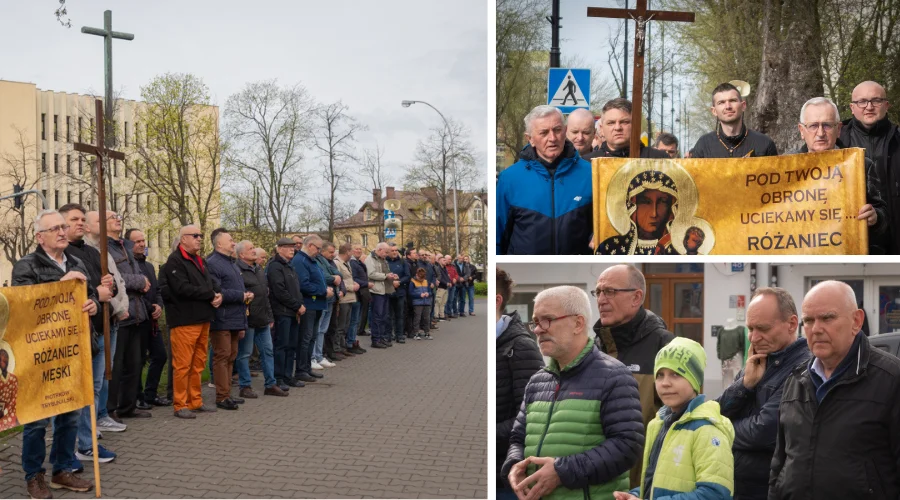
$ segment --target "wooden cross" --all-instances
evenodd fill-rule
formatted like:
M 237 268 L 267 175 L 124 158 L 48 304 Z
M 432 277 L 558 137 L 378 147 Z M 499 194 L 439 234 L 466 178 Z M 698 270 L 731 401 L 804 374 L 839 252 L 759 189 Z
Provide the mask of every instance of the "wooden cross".
M 103 102 L 97 98 L 95 102 L 97 145 L 75 142 L 74 149 L 79 152 L 94 155 L 98 186 L 98 208 L 100 225 L 100 240 L 99 249 L 100 253 L 101 275 L 105 276 L 109 271 L 108 266 L 106 216 L 106 198 L 103 171 L 103 157 L 125 161 L 125 155 L 121 152 L 112 150 L 105 147 L 104 134 Z M 111 380 L 111 368 L 109 310 L 109 302 L 104 302 L 102 311 L 106 375 L 106 380 Z
M 636 24 L 634 42 L 634 56 L 632 101 L 632 131 L 630 143 L 630 157 L 637 159 L 640 155 L 640 141 L 642 117 L 642 94 L 643 90 L 645 35 L 647 23 L 652 20 L 657 21 L 695 22 L 695 14 L 691 12 L 682 12 L 647 10 L 647 0 L 637 0 L 636 9 L 623 9 L 587 7 L 587 17 L 597 17 L 634 20 Z

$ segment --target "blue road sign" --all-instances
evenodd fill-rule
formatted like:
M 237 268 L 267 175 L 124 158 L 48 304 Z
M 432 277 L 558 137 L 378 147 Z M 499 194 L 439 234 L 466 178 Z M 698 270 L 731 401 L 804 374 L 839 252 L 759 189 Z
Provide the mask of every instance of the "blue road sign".
M 395 216 L 395 212 L 390 210 L 385 209 L 383 212 L 384 212 L 384 219 L 394 218 Z
M 387 228 L 384 231 L 385 240 L 386 239 L 396 238 L 396 230 Z
M 590 108 L 590 84 L 591 80 L 590 69 L 550 68 L 548 74 L 548 104 L 556 107 L 567 114 L 579 108 Z

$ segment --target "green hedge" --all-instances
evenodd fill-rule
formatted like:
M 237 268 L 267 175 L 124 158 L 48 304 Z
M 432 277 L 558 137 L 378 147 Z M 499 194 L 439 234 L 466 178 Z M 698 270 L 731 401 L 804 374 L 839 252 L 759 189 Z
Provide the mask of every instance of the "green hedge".
M 488 292 L 488 287 L 486 282 L 474 282 L 474 291 L 476 295 L 481 296 L 486 296 Z

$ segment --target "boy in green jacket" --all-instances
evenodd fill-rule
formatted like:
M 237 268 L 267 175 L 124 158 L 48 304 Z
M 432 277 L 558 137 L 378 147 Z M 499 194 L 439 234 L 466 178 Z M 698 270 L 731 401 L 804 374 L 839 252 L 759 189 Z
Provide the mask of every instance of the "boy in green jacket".
M 644 453 L 641 486 L 628 492 L 614 492 L 615 500 L 687 500 L 732 499 L 734 487 L 734 465 L 732 451 L 734 432 L 731 422 L 720 414 L 719 404 L 714 400 L 707 401 L 700 391 L 706 364 L 706 356 L 703 347 L 697 342 L 678 336 L 657 354 L 655 361 L 656 390 L 665 405 L 648 425 Z

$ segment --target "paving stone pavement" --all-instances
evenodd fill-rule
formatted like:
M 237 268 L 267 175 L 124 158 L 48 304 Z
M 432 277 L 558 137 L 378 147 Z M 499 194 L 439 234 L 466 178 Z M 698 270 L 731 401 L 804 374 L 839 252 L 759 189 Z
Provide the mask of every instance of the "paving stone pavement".
M 487 498 L 487 447 L 486 300 L 476 300 L 476 316 L 442 323 L 433 341 L 412 340 L 385 350 L 373 349 L 325 371 L 324 381 L 293 389 L 289 398 L 263 397 L 262 377 L 253 377 L 253 386 L 261 398 L 247 401 L 239 410 L 198 415 L 196 420 L 187 421 L 174 418 L 171 407 L 154 409 L 152 419 L 128 420 L 126 433 L 106 433 L 100 442 L 119 454 L 115 462 L 102 465 L 102 496 L 121 498 L 351 498 Z M 0 442 L 0 498 L 27 497 L 21 462 L 21 435 L 11 435 Z M 53 490 L 55 498 L 92 498 L 94 494 Z M 204 402 L 214 402 L 214 391 L 203 384 Z M 93 463 L 85 463 L 84 479 L 93 479 Z M 361 337 L 364 348 L 370 337 Z

